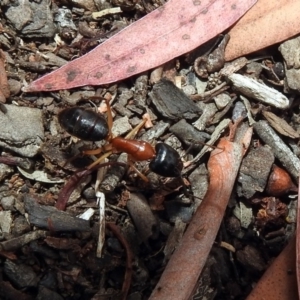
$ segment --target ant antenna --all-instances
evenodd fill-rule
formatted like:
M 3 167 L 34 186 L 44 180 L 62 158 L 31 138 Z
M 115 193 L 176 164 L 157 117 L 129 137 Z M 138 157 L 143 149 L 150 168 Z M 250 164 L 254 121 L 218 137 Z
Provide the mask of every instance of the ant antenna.
M 98 107 L 97 106 L 93 101 L 89 100 L 88 101 L 95 109 L 97 113 Z
M 109 101 L 109 99 L 104 98 L 105 101 L 107 106 L 107 120 L 109 132 L 109 138 L 112 138 L 112 132 L 113 120 L 111 107 Z
M 187 155 L 192 149 L 195 144 L 203 144 L 201 145 L 206 146 L 213 149 L 217 149 L 224 150 L 224 149 L 219 147 L 208 144 L 201 141 L 196 141 L 192 139 L 187 139 L 187 141 L 191 143 L 191 144 L 182 156 L 182 157 Z

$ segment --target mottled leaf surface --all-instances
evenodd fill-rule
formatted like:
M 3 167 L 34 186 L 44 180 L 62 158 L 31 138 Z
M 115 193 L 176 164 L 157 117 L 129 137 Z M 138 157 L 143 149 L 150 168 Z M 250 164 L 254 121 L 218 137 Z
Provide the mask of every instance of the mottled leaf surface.
M 300 1 L 294 0 L 283 0 L 279 1 L 267 0 L 259 0 L 249 12 L 229 31 L 230 39 L 225 51 L 225 59 L 228 61 L 236 58 L 259 50 L 274 44 L 278 43 L 298 34 L 299 34 L 300 30 L 299 14 L 300 8 Z

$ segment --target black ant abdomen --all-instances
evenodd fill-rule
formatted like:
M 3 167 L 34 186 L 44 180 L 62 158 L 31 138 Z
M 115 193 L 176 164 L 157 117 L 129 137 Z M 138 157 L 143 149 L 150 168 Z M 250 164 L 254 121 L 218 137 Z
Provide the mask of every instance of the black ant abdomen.
M 67 108 L 61 111 L 58 115 L 58 120 L 61 126 L 70 134 L 79 138 L 83 140 L 90 141 L 99 141 L 107 138 L 109 132 L 109 128 L 107 122 L 103 116 L 95 112 L 90 110 L 86 110 L 79 107 L 74 107 L 70 108 Z
M 150 170 L 158 174 L 159 175 L 166 177 L 179 177 L 183 168 L 183 163 L 177 151 L 170 146 L 164 143 L 158 143 L 155 147 L 156 155 L 154 159 L 150 162 L 149 166 Z

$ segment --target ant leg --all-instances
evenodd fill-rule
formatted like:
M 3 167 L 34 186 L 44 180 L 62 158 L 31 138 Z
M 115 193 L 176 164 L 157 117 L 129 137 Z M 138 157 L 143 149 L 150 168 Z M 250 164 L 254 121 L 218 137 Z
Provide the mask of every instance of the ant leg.
M 102 153 L 103 153 L 102 156 L 101 156 L 95 160 L 92 164 L 87 167 L 87 169 L 91 169 L 98 164 L 99 164 L 106 158 L 110 156 L 113 152 L 113 148 L 111 144 L 106 144 L 108 145 L 104 145 L 104 146 L 97 149 L 92 150 L 88 150 L 84 151 L 84 154 L 95 155 Z
M 143 174 L 134 166 L 134 162 L 128 157 L 128 163 L 131 169 L 132 168 L 145 182 L 149 182 L 149 179 Z
M 111 101 L 107 98 L 100 96 L 93 96 L 92 99 L 100 99 L 105 101 L 107 108 L 107 122 L 109 131 L 108 134 L 107 140 L 110 140 L 112 137 L 112 132 L 113 120 L 111 107 L 109 101 Z M 93 105 L 95 105 L 94 103 Z
M 81 155 L 96 155 L 102 153 L 103 153 L 103 151 L 102 147 L 100 148 L 87 150 L 83 150 L 81 153 Z
M 111 144 L 107 144 L 103 146 L 96 149 L 83 150 L 81 153 L 83 155 L 97 155 L 102 153 L 104 154 L 109 151 L 112 151 L 113 149 L 113 148 Z
M 73 161 L 79 157 L 86 155 L 96 155 L 104 152 L 102 148 L 102 147 L 100 148 L 87 150 L 79 151 L 81 152 L 77 154 L 72 157 L 65 162 L 63 166 L 64 167 L 68 164 L 69 164 Z
M 73 156 L 67 160 L 65 162 L 62 167 L 65 168 L 68 164 L 72 163 L 75 159 L 81 156 L 81 153 L 79 153 Z
M 111 107 L 108 99 L 105 98 L 106 103 L 107 107 L 107 122 L 109 130 L 108 139 L 109 141 L 112 137 L 112 134 L 113 120 Z
M 85 150 L 80 154 L 87 155 L 95 155 L 103 153 L 103 154 L 101 157 L 97 158 L 97 160 L 88 167 L 89 169 L 95 166 L 97 161 L 97 163 L 100 163 L 106 157 L 113 153 L 113 149 L 111 144 L 108 144 L 96 149 Z M 111 153 L 108 155 L 107 154 L 107 153 Z
M 135 136 L 141 129 L 145 124 L 146 122 L 146 120 L 143 121 L 130 131 L 125 137 L 125 139 L 127 139 L 134 138 Z
M 106 158 L 110 156 L 113 152 L 114 151 L 109 151 L 105 153 L 102 156 L 97 159 L 91 164 L 87 167 L 87 169 L 91 169 L 98 164 L 99 164 Z

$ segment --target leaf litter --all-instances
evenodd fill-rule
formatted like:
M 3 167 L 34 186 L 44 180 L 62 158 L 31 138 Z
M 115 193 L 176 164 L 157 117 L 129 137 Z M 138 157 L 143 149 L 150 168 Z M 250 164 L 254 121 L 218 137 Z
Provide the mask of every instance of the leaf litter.
M 68 286 L 76 287 L 80 294 L 86 296 L 89 289 L 95 297 L 110 292 L 111 283 L 115 284 L 112 293 L 121 291 L 121 298 L 126 299 L 128 293 L 134 295 L 137 291 L 139 294 L 143 290 L 143 297 L 149 297 L 151 292 L 154 294 L 150 297 L 156 297 L 161 291 L 168 294 L 168 289 L 176 291 L 174 287 L 174 280 L 170 280 L 170 276 L 166 275 L 172 268 L 181 267 L 176 282 L 184 284 L 186 282 L 189 288 L 180 290 L 179 293 L 183 293 L 184 299 L 193 289 L 199 298 L 208 297 L 208 293 L 203 295 L 200 291 L 207 291 L 206 287 L 214 287 L 209 291 L 214 291 L 220 298 L 225 299 L 222 290 L 217 289 L 207 272 L 207 267 L 202 270 L 203 275 L 198 282 L 198 276 L 205 261 L 211 270 L 222 264 L 222 274 L 214 273 L 224 287 L 229 285 L 220 278 L 233 276 L 228 270 L 235 268 L 235 272 L 245 281 L 243 272 L 247 271 L 255 282 L 259 276 L 252 275 L 263 273 L 269 261 L 273 259 L 272 253 L 279 253 L 282 247 L 293 233 L 293 222 L 288 223 L 287 208 L 293 204 L 292 195 L 296 191 L 295 182 L 299 177 L 299 160 L 295 154 L 297 150 L 298 115 L 296 102 L 292 103 L 294 98 L 292 91 L 297 90 L 295 79 L 292 86 L 290 80 L 285 81 L 286 85 L 284 91 L 282 82 L 275 82 L 272 77 L 268 77 L 272 72 L 276 72 L 278 64 L 278 55 L 265 61 L 263 57 L 252 61 L 243 58 L 226 65 L 223 70 L 224 54 L 219 51 L 205 53 L 198 61 L 209 63 L 204 67 L 209 66 L 207 78 L 198 77 L 192 68 L 184 69 L 186 62 L 182 56 L 170 63 L 160 66 L 156 82 L 160 82 L 160 77 L 168 77 L 192 99 L 193 99 L 199 108 L 199 116 L 203 112 L 199 118 L 188 122 L 197 124 L 205 133 L 210 144 L 221 135 L 226 137 L 221 139 L 217 147 L 211 154 L 208 164 L 210 176 L 210 183 L 207 194 L 197 191 L 198 186 L 197 179 L 204 177 L 205 171 L 199 178 L 193 170 L 199 170 L 195 161 L 212 147 L 205 146 L 203 151 L 200 145 L 190 148 L 191 142 L 188 134 L 181 134 L 177 136 L 174 130 L 172 135 L 168 128 L 168 124 L 173 125 L 174 121 L 167 116 L 161 121 L 165 108 L 148 103 L 148 97 L 149 81 L 150 75 L 146 72 L 137 78 L 133 77 L 134 82 L 134 89 L 130 89 L 131 85 L 129 80 L 116 85 L 102 87 L 96 91 L 103 96 L 107 94 L 115 95 L 112 100 L 118 120 L 125 116 L 133 127 L 140 122 L 141 115 L 146 111 L 151 117 L 154 127 L 147 130 L 147 134 L 141 133 L 140 139 L 149 140 L 146 136 L 167 142 L 180 153 L 185 161 L 184 178 L 183 183 L 178 179 L 174 180 L 166 179 L 162 180 L 153 174 L 147 174 L 151 180 L 151 189 L 146 191 L 144 183 L 138 181 L 133 175 L 123 172 L 126 165 L 126 158 L 120 163 L 116 162 L 109 170 L 108 175 L 103 181 L 107 182 L 104 188 L 100 183 L 99 188 L 105 190 L 109 184 L 109 192 L 106 196 L 105 221 L 112 221 L 119 225 L 107 223 L 107 227 L 111 228 L 112 233 L 106 231 L 96 232 L 95 236 L 105 236 L 105 240 L 101 240 L 103 258 L 95 260 L 94 256 L 97 251 L 91 234 L 90 221 L 81 222 L 78 218 L 74 217 L 74 211 L 78 216 L 94 207 L 93 203 L 95 196 L 90 185 L 80 189 L 83 195 L 77 194 L 77 202 L 67 203 L 67 212 L 63 213 L 53 207 L 58 195 L 58 190 L 62 187 L 54 185 L 50 188 L 36 182 L 33 186 L 29 180 L 25 180 L 15 174 L 7 181 L 13 191 L 20 191 L 19 186 L 23 187 L 20 192 L 27 191 L 31 192 L 22 198 L 26 204 L 25 208 L 30 217 L 30 224 L 38 227 L 45 228 L 52 233 L 56 230 L 57 240 L 52 246 L 60 250 L 60 243 L 66 242 L 66 233 L 70 238 L 70 242 L 74 239 L 73 231 L 82 231 L 82 239 L 78 240 L 76 248 L 60 251 L 60 255 L 67 254 L 69 258 L 75 257 L 77 264 L 69 265 L 69 269 L 57 264 L 57 276 L 68 276 Z M 48 98 L 23 94 L 21 98 L 14 95 L 20 95 L 20 90 L 12 92 L 12 86 L 10 83 L 11 95 L 7 97 L 8 102 L 14 101 L 22 106 L 32 106 L 37 107 L 45 112 L 45 117 L 52 122 L 50 127 L 46 127 L 46 136 L 48 148 L 47 155 L 43 155 L 43 150 L 41 154 L 45 159 L 46 172 L 55 178 L 63 174 L 64 164 L 57 165 L 55 159 L 50 153 L 56 154 L 49 148 L 65 147 L 60 151 L 66 154 L 73 145 L 67 147 L 68 135 L 60 130 L 55 123 L 55 116 L 58 110 L 64 107 L 69 96 L 75 96 L 76 91 L 53 93 L 46 93 Z M 245 193 L 242 199 L 237 198 L 232 190 L 234 184 L 243 186 L 243 174 L 237 170 L 241 161 L 240 157 L 246 155 L 250 161 L 249 153 L 256 153 L 255 149 L 260 148 L 261 144 L 275 152 L 276 163 L 285 168 L 274 175 L 274 170 L 278 170 L 277 166 L 270 167 L 272 185 L 269 180 L 265 191 L 249 196 Z M 8 51 L 4 51 L 6 58 L 6 63 L 5 67 L 9 70 L 7 79 L 12 80 L 17 68 L 20 79 L 24 74 L 23 67 L 26 71 L 26 77 L 23 77 L 23 81 L 36 77 L 39 72 L 45 73 L 52 64 L 43 64 L 45 57 L 34 54 L 28 49 L 36 49 L 33 42 L 30 47 L 21 49 L 30 55 L 24 58 L 19 56 L 10 57 Z M 16 257 L 17 252 L 10 252 L 30 243 L 29 248 L 38 251 L 36 241 L 43 242 L 45 232 L 41 235 L 29 235 L 22 232 L 20 236 L 14 235 L 13 239 L 7 236 L 5 241 L 0 243 L 3 249 L 2 256 L 12 258 Z M 149 197 L 159 204 L 160 213 L 152 212 L 148 209 L 143 211 L 141 215 L 134 218 L 128 216 L 128 210 L 123 208 L 131 198 L 131 194 L 136 195 L 141 192 L 145 198 Z M 266 273 L 269 277 L 261 281 L 257 286 L 273 280 L 278 283 L 277 296 L 281 294 L 280 290 L 287 290 L 293 294 L 295 285 L 293 280 L 289 281 L 284 264 L 277 265 L 286 274 L 276 275 L 276 269 Z M 256 96 L 261 90 L 271 91 L 266 86 L 270 86 L 280 94 L 288 97 L 284 99 L 284 111 L 282 106 L 269 107 L 259 102 L 260 98 Z M 283 120 L 287 120 L 290 128 L 284 127 L 284 131 L 292 132 L 293 129 L 296 141 L 291 142 L 280 130 L 281 125 L 276 127 L 277 122 L 284 122 L 273 118 L 269 121 L 279 133 L 274 132 L 267 123 L 261 121 L 262 115 L 266 115 L 270 111 Z M 220 7 L 223 1 L 207 1 L 203 4 L 207 4 L 210 8 L 204 16 L 212 19 L 206 23 L 212 25 L 217 17 L 222 20 L 221 25 L 229 15 L 219 13 L 215 8 Z M 239 90 L 232 88 L 232 84 L 227 79 L 238 71 L 242 76 L 251 78 L 250 82 L 259 79 L 259 85 L 249 87 L 247 79 L 243 81 L 243 88 Z M 81 175 L 85 176 L 90 172 L 84 172 L 67 173 L 72 175 L 65 189 L 61 189 L 61 194 L 68 200 L 69 195 L 74 188 L 78 187 Z M 154 225 L 159 231 L 159 238 L 155 235 L 148 234 L 149 229 L 143 224 L 148 217 L 153 219 L 153 214 L 159 217 L 160 228 L 157 228 L 157 218 Z M 103 271 L 108 281 L 99 288 L 98 265 L 104 263 L 109 256 L 111 270 Z M 97 283 L 97 294 L 88 278 L 82 286 L 89 286 L 88 290 L 77 287 L 81 286 L 79 274 L 83 274 L 87 271 L 93 273 Z M 17 197 L 11 197 L 19 211 L 12 210 L 15 222 L 15 227 L 18 228 L 17 224 L 24 218 L 22 214 L 22 199 Z M 234 216 L 230 215 L 231 209 L 239 204 L 245 203 L 252 208 L 248 212 L 254 216 L 241 214 Z M 162 261 L 167 264 L 166 271 L 155 289 L 151 277 L 143 277 L 143 274 L 154 273 L 157 279 L 161 275 L 157 271 L 161 266 Z M 231 298 L 242 297 L 248 294 L 250 290 L 245 290 L 238 292 L 239 285 L 238 280 L 233 283 L 235 288 L 227 290 Z M 83 102 L 84 94 L 89 99 L 88 93 L 96 94 L 95 88 L 87 87 L 79 91 L 83 97 L 76 98 L 77 105 L 88 106 Z M 189 240 L 188 236 L 192 237 L 190 243 L 181 242 L 182 229 L 178 230 L 178 224 L 182 224 L 181 228 L 185 228 L 185 223 L 190 217 L 193 210 L 197 210 L 193 220 L 189 222 L 182 241 Z M 57 289 L 54 285 L 49 288 L 53 296 L 69 294 L 64 284 Z M 125 55 L 125 65 L 119 64 L 121 68 L 120 73 L 116 72 L 116 76 L 125 76 L 126 59 L 139 56 L 134 53 L 132 57 L 128 51 Z M 281 70 L 289 71 L 297 68 L 293 61 L 295 54 L 289 56 L 289 64 L 282 67 Z M 260 185 L 258 189 L 262 190 L 267 181 L 268 170 L 264 170 L 264 174 L 258 178 Z M 200 264 L 194 268 L 190 276 L 181 276 L 194 265 L 195 256 L 200 256 Z M 19 279 L 7 270 L 13 266 L 6 262 L 3 270 L 13 282 Z M 255 297 L 261 296 L 276 299 L 275 295 L 269 296 L 269 288 L 263 288 L 263 294 L 260 288 Z M 252 140 L 252 131 L 247 131 L 248 125 L 246 120 L 241 122 L 240 118 L 249 117 L 249 125 L 254 124 L 255 130 L 254 137 Z M 188 197 L 189 188 L 203 198 L 193 201 Z M 27 265 L 28 275 L 33 277 L 34 288 L 39 284 L 31 267 Z M 219 95 L 231 98 L 223 107 L 216 99 Z M 163 251 L 172 258 L 168 264 L 168 258 L 160 259 L 161 253 L 159 249 L 163 249 L 164 245 L 169 250 Z M 3 197 L 1 204 L 4 209 L 10 209 L 9 197 Z M 173 237 L 169 244 L 164 244 L 162 235 L 166 236 L 172 231 Z M 172 31 L 167 36 L 178 45 L 178 38 L 182 42 L 182 35 L 172 37 Z M 122 172 L 117 172 L 118 176 L 110 177 L 111 170 L 118 168 L 122 166 Z M 99 213 L 90 215 L 92 225 L 96 225 Z M 71 56 L 74 49 L 65 45 L 56 52 L 62 54 L 61 50 L 70 50 Z M 56 78 L 63 83 L 60 88 L 68 88 L 64 76 Z M 254 174 L 257 169 L 253 163 L 248 163 L 247 168 L 251 168 L 250 174 Z M 186 49 L 183 53 L 192 49 L 189 39 L 182 47 Z M 51 134 L 55 135 L 61 141 L 51 145 Z M 44 165 L 36 156 L 37 160 L 33 168 L 39 169 Z M 288 79 L 290 71 L 284 74 L 279 73 L 279 80 Z M 144 244 L 148 248 L 146 256 L 139 256 Z M 118 281 L 115 277 L 120 275 L 120 268 L 124 271 L 124 280 Z M 172 48 L 172 54 L 166 61 L 179 56 L 178 52 Z M 234 129 L 230 123 L 229 119 L 223 119 L 232 113 L 232 122 L 237 124 Z M 69 36 L 63 29 L 60 33 L 61 41 Z M 231 153 L 231 145 L 239 145 L 238 152 Z M 219 232 L 220 223 L 224 219 L 226 235 L 223 235 L 224 227 Z M 45 289 L 39 288 L 39 297 L 45 297 Z M 24 270 L 15 263 L 16 275 Z M 275 196 L 271 197 L 266 193 L 274 193 L 274 186 L 280 186 L 281 190 L 275 189 Z M 211 67 L 209 64 L 214 63 L 215 54 L 217 54 L 218 65 Z M 140 164 L 139 169 L 147 172 L 147 164 Z M 7 34 L 4 39 L 0 40 L 5 45 L 10 42 Z M 78 8 L 71 11 L 78 16 L 83 12 Z M 198 243 L 206 250 L 202 253 L 198 253 Z M 241 98 L 247 107 L 247 110 L 239 98 L 243 94 L 250 99 Z M 152 39 L 149 48 L 154 45 L 157 49 L 157 41 Z M 200 160 L 205 168 L 207 154 Z M 285 53 L 294 46 L 285 44 Z M 229 256 L 233 259 L 235 265 L 228 265 Z M 5 228 L 5 232 L 11 232 L 10 222 Z M 104 19 L 107 27 L 109 20 L 109 15 L 105 15 Z M 69 37 L 74 36 L 74 28 L 72 24 Z M 40 51 L 48 51 L 42 43 L 39 48 Z M 12 64 L 14 57 L 19 57 L 18 64 Z M 226 121 L 226 126 L 218 128 L 218 122 L 222 123 Z M 69 79 L 76 78 L 72 72 L 67 74 Z M 8 286 L 4 283 L 0 286 L 8 292 Z M 80 85 L 91 84 L 86 81 L 81 79 Z M 193 226 L 197 226 L 204 223 L 204 227 L 197 227 L 198 230 L 193 230 Z M 288 255 L 292 259 L 296 256 L 289 250 Z M 173 3 L 175 13 L 176 11 L 175 1 L 170 1 L 165 4 Z M 219 210 L 219 199 L 222 199 L 222 209 Z M 22 293 L 22 296 L 27 296 L 14 288 L 13 293 Z M 185 264 L 181 262 L 190 258 L 191 262 Z M 47 256 L 49 252 L 42 252 L 41 257 Z M 60 95 L 64 95 L 64 103 L 61 103 Z M 264 98 L 273 98 L 272 92 Z M 177 253 L 182 256 L 183 260 L 176 258 Z M 249 235 L 258 235 L 253 239 L 249 239 Z M 149 69 L 156 66 L 151 62 Z M 288 265 L 291 271 L 294 263 Z M 174 256 L 170 255 L 176 247 Z M 289 108 L 291 104 L 294 107 L 293 111 Z M 280 283 L 280 276 L 285 277 Z M 166 287 L 166 290 L 161 290 L 161 286 Z M 246 91 L 252 89 L 251 95 Z M 200 102 L 204 99 L 210 103 Z M 288 173 L 293 176 L 287 179 Z M 100 101 L 94 100 L 98 106 Z M 133 214 L 137 214 L 139 206 Z M 131 277 L 132 269 L 135 276 Z M 164 124 L 161 130 L 159 124 Z M 80 64 L 83 71 L 85 66 Z M 11 48 L 3 46 L 5 50 Z M 191 251 L 194 255 L 187 255 Z M 242 138 L 246 136 L 247 142 Z M 102 18 L 97 22 L 102 23 Z M 267 68 L 270 73 L 265 73 Z M 195 176 L 192 180 L 191 173 Z M 254 159 L 260 159 L 254 155 Z M 84 265 L 80 264 L 84 259 Z M 23 285 L 25 281 L 19 281 Z M 122 58 L 118 57 L 115 62 Z M 109 165 L 114 163 L 110 160 Z M 210 58 L 202 60 L 203 57 Z M 214 131 L 216 126 L 218 132 Z M 250 226 L 247 228 L 250 219 Z M 147 234 L 140 234 L 145 231 Z M 225 27 L 219 31 L 224 31 Z M 0 33 L 0 38 L 4 37 Z M 115 69 L 110 69 L 109 73 Z M 219 161 L 221 157 L 225 159 Z M 90 203 L 88 199 L 93 199 Z M 137 200 L 136 205 L 140 205 Z M 132 286 L 129 281 L 133 281 Z M 215 298 L 211 295 L 210 299 Z M 179 241 L 181 245 L 177 246 Z M 227 125 L 230 129 L 228 132 Z M 122 228 L 121 232 L 118 227 Z M 55 259 L 51 260 L 56 263 Z M 103 45 L 109 41 L 108 39 Z M 7 161 L 6 157 L 3 161 Z

